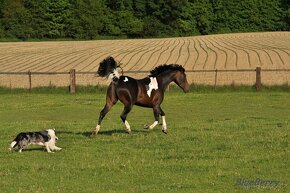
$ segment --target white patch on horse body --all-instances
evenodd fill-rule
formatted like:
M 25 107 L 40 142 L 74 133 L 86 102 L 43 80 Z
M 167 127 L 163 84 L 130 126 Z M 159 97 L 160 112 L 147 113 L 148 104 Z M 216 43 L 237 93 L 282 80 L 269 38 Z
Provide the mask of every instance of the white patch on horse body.
M 147 90 L 147 94 L 150 98 L 151 96 L 151 94 L 153 90 L 157 90 L 158 88 L 158 83 L 156 77 L 150 77 L 150 82 L 148 86 L 150 88 Z
M 124 79 L 124 82 L 127 82 L 128 80 L 128 78 L 126 76 Z

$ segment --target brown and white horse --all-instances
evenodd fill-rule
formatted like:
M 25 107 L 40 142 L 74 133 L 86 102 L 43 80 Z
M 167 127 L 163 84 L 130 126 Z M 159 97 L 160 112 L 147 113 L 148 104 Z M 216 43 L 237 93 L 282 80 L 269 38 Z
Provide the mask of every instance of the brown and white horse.
M 134 105 L 145 107 L 153 109 L 155 119 L 154 123 L 149 126 L 144 127 L 148 129 L 153 129 L 158 123 L 160 114 L 162 118 L 162 131 L 167 134 L 167 128 L 164 111 L 162 110 L 160 106 L 164 98 L 164 93 L 167 87 L 171 82 L 175 82 L 185 92 L 189 92 L 189 85 L 186 77 L 185 70 L 181 65 L 173 64 L 167 65 L 165 64 L 157 67 L 151 71 L 149 76 L 139 80 L 137 80 L 128 76 L 120 76 L 117 70 L 118 67 L 116 62 L 113 57 L 106 57 L 100 64 L 97 74 L 102 77 L 109 77 L 112 81 L 109 86 L 107 90 L 106 102 L 105 106 L 100 113 L 99 119 L 96 128 L 93 133 L 94 136 L 99 132 L 101 125 L 102 120 L 116 102 L 119 100 L 124 104 L 124 109 L 121 115 L 121 118 L 126 127 L 127 132 L 130 133 L 131 131 L 130 125 L 126 119 L 128 114 L 131 110 Z

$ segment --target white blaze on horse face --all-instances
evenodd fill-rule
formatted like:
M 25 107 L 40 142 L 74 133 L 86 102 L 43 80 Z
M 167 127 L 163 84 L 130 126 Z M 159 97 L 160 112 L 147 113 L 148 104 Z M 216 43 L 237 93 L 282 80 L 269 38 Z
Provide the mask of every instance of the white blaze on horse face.
M 151 96 L 152 90 L 155 90 L 153 89 L 157 90 L 158 88 L 158 83 L 156 77 L 150 77 L 150 82 L 148 86 L 149 86 L 149 88 L 147 92 L 147 94 L 150 98 Z
M 128 78 L 126 76 L 124 79 L 124 82 L 127 82 L 128 80 Z

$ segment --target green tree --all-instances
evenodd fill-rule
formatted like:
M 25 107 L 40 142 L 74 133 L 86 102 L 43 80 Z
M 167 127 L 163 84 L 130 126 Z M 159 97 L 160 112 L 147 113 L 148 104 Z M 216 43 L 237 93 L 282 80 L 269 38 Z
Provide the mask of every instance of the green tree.
M 212 25 L 214 18 L 213 10 L 212 8 L 212 4 L 208 1 L 210 0 L 191 0 L 192 4 L 193 14 L 195 18 L 197 28 L 202 35 L 210 34 L 212 30 Z
M 108 16 L 105 20 L 104 25 L 103 34 L 107 34 L 115 36 L 126 36 L 133 37 L 140 36 L 140 34 L 143 30 L 143 22 L 139 19 L 134 16 L 132 12 L 124 10 L 125 11 L 118 11 L 114 12 Z
M 32 29 L 31 36 L 33 38 L 37 38 L 41 39 L 44 38 L 48 38 L 47 32 L 49 31 L 48 18 L 46 18 L 46 3 L 45 1 L 31 0 L 30 1 L 26 1 L 24 2 L 24 6 L 28 9 L 31 16 L 31 21 L 30 25 Z
M 153 16 L 148 16 L 143 19 L 144 24 L 143 27 L 143 31 L 141 35 L 141 36 L 146 37 L 157 37 L 164 36 L 166 32 L 166 25 L 162 23 L 158 19 Z
M 69 19 L 72 15 L 71 9 L 71 5 L 68 0 L 46 0 L 46 4 L 47 4 L 45 12 L 45 16 L 47 20 L 49 29 L 48 34 L 47 32 L 48 37 L 53 38 L 60 38 L 65 37 L 64 30 L 65 32 L 66 25 Z
M 2 14 L 2 30 L 4 30 L 7 35 L 5 36 L 10 37 L 15 37 L 21 39 L 26 39 L 31 37 L 32 28 L 31 27 L 31 16 L 28 10 L 25 8 L 22 0 L 15 0 L 13 1 L 8 1 L 3 5 Z
M 5 0 L 0 0 L 0 38 L 4 38 L 5 36 L 5 32 L 3 26 L 3 14 L 4 4 Z
M 199 30 L 197 28 L 197 24 L 196 19 L 194 15 L 193 3 L 189 2 L 187 2 L 187 5 L 182 7 L 181 13 L 178 19 L 177 18 L 177 23 L 176 25 L 179 35 L 184 36 L 182 35 L 187 35 L 200 34 Z
M 133 1 L 131 0 L 106 0 L 105 3 L 105 5 L 109 8 L 114 11 L 121 11 L 128 10 L 132 11 L 133 5 Z
M 223 0 L 223 4 L 228 14 L 228 17 L 226 17 L 226 22 L 221 23 L 226 23 L 228 28 L 230 28 L 232 32 L 239 32 L 260 31 L 265 31 L 282 30 L 285 26 L 285 22 L 283 22 L 283 12 L 281 2 L 280 0 L 255 0 L 257 1 L 249 0 L 245 0 L 236 2 Z
M 72 16 L 70 17 L 68 21 L 69 25 L 67 26 L 66 33 L 69 37 L 73 38 L 92 39 L 99 35 L 103 30 L 104 32 L 104 26 L 106 21 L 105 10 L 104 5 L 102 1 L 90 0 L 76 0 L 71 2 L 72 6 Z
M 223 3 L 226 1 L 222 0 L 211 0 L 211 2 L 213 10 L 214 17 L 213 18 L 212 29 L 212 33 L 231 33 L 231 30 L 229 24 L 229 12 L 226 8 L 225 4 Z
M 160 36 L 179 36 L 201 34 L 240 32 L 263 31 L 290 30 L 290 0 L 225 0 L 40 0 L 0 0 L 0 38 L 18 38 L 24 40 L 30 38 L 49 38 L 53 39 L 58 38 L 93 39 L 101 36 L 155 37 Z
M 185 22 L 183 22 L 180 18 L 183 13 L 184 8 L 187 4 L 188 0 L 178 0 L 180 1 L 172 0 L 148 0 L 146 6 L 146 13 L 147 17 L 144 19 L 144 23 L 148 24 L 152 23 L 152 18 L 156 18 L 155 19 L 156 24 L 153 26 L 160 28 L 158 29 L 154 29 L 155 33 L 159 34 L 159 35 L 163 34 L 172 35 L 178 35 L 180 31 L 179 29 L 180 25 L 189 24 Z
M 290 0 L 281 0 L 282 7 L 284 8 L 284 12 L 285 14 L 284 18 L 285 18 L 284 20 L 286 24 L 285 25 L 286 29 L 284 30 L 290 30 Z
M 72 15 L 71 6 L 68 0 L 41 0 L 43 1 L 35 0 L 27 0 L 24 4 L 29 11 L 32 18 L 31 24 L 30 24 L 33 30 L 32 33 L 34 38 L 63 38 L 67 37 L 65 32 L 67 27 L 70 23 L 70 19 Z
M 134 13 L 134 14 L 137 18 L 141 19 L 145 19 L 144 18 L 146 15 L 146 1 L 142 0 L 133 0 L 133 8 L 132 6 Z

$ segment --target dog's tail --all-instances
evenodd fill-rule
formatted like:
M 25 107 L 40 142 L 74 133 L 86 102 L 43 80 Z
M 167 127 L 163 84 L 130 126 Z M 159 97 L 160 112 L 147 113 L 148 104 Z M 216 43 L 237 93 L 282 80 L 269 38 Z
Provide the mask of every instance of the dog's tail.
M 101 62 L 100 63 L 97 73 L 100 77 L 105 77 L 111 79 L 113 81 L 117 81 L 119 79 L 120 75 L 118 71 L 117 70 L 118 66 L 117 63 L 113 57 L 110 56 L 106 58 Z
M 23 133 L 21 133 L 17 135 L 15 139 L 11 142 L 9 150 L 15 149 L 23 139 L 24 138 Z
M 17 141 L 13 141 L 10 145 L 9 151 L 10 149 L 10 151 L 16 147 L 17 143 Z

